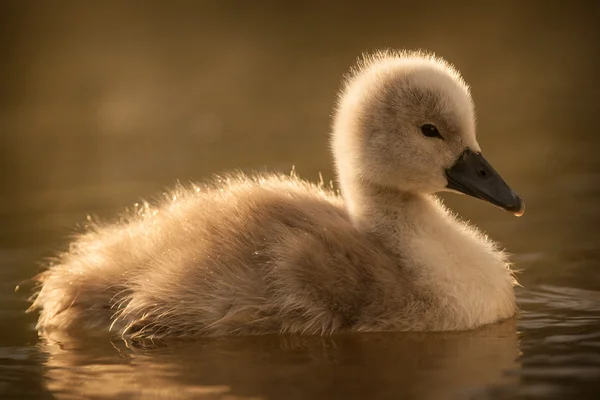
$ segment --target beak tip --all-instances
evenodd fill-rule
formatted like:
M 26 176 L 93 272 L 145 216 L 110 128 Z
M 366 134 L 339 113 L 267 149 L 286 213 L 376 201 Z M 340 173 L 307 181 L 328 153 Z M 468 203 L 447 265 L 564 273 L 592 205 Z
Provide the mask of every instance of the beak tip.
M 510 209 L 516 217 L 520 217 L 524 215 L 525 209 L 525 204 L 523 200 L 517 195 L 515 195 L 515 199 L 517 200 L 517 204 L 513 207 Z

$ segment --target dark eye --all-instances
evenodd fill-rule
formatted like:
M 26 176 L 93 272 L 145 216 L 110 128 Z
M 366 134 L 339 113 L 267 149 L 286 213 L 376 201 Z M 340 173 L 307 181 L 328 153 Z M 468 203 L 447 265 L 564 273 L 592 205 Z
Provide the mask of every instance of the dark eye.
M 421 131 L 424 136 L 430 137 L 434 137 L 438 138 L 443 139 L 439 131 L 434 125 L 429 124 L 425 124 L 421 126 Z

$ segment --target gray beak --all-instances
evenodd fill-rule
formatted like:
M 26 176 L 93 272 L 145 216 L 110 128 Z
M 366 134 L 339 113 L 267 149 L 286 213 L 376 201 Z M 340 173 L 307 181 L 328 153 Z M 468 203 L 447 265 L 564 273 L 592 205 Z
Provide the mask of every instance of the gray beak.
M 512 213 L 517 216 L 523 215 L 525 206 L 523 201 L 505 182 L 480 153 L 476 153 L 469 149 L 466 149 L 450 169 L 446 169 L 445 173 L 448 181 L 447 188 L 455 190 L 468 195 L 488 202 Z

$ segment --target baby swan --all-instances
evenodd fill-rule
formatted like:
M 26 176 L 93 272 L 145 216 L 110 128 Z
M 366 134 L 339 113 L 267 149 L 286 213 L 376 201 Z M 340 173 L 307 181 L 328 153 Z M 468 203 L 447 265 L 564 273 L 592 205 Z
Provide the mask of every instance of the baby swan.
M 39 289 L 31 308 L 41 310 L 37 330 L 104 329 L 127 337 L 150 338 L 181 336 L 284 333 L 325 334 L 342 331 L 425 330 L 466 330 L 514 316 L 515 312 L 514 279 L 505 256 L 485 236 L 472 227 L 454 218 L 432 194 L 446 189 L 469 194 L 517 214 L 523 213 L 523 202 L 482 157 L 475 135 L 474 109 L 467 84 L 450 64 L 432 55 L 418 52 L 384 52 L 364 58 L 348 77 L 340 96 L 333 126 L 332 145 L 342 196 L 292 176 L 264 175 L 253 176 L 235 175 L 206 186 L 175 189 L 161 205 L 141 207 L 123 222 L 89 228 L 38 277 Z

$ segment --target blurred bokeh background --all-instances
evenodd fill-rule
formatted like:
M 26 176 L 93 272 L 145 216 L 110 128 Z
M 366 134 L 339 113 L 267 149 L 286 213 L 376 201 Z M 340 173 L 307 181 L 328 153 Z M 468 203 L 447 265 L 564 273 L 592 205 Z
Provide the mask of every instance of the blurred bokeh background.
M 600 166 L 597 115 L 600 110 L 598 6 L 585 3 L 523 2 L 377 2 L 314 1 L 298 2 L 264 1 L 101 1 L 9 1 L 1 3 L 2 59 L 0 66 L 0 242 L 5 249 L 39 249 L 44 256 L 68 243 L 68 237 L 89 214 L 109 218 L 141 198 L 151 199 L 176 181 L 204 180 L 210 175 L 232 169 L 288 172 L 294 164 L 300 176 L 316 181 L 321 171 L 327 180 L 334 179 L 328 145 L 331 111 L 342 76 L 361 53 L 387 47 L 431 50 L 453 62 L 471 85 L 478 114 L 478 135 L 486 156 L 527 202 L 526 216 L 518 220 L 481 202 L 453 195 L 446 196 L 450 206 L 474 221 L 514 252 L 570 264 L 573 258 L 596 259 Z M 553 269 L 557 276 L 578 274 L 564 265 Z M 24 278 L 38 269 L 33 263 L 24 271 L 11 271 Z M 537 280 L 533 272 L 523 278 Z M 581 280 L 589 283 L 589 272 Z
M 560 210 L 560 214 L 579 212 L 577 186 L 589 187 L 599 179 L 579 174 L 598 169 L 595 153 L 600 137 L 595 123 L 599 105 L 598 78 L 600 50 L 597 5 L 510 1 L 492 3 L 472 2 L 432 2 L 262 1 L 101 1 L 12 1 L 2 3 L 2 45 L 0 113 L 1 150 L 0 187 L 0 243 L 20 247 L 22 240 L 32 241 L 31 225 L 36 225 L 36 234 L 54 233 L 58 227 L 71 227 L 87 213 L 110 213 L 142 197 L 151 196 L 176 180 L 197 180 L 231 168 L 288 171 L 294 164 L 302 176 L 315 180 L 319 170 L 332 179 L 327 141 L 331 109 L 342 75 L 361 53 L 385 47 L 430 49 L 454 63 L 472 86 L 478 112 L 480 141 L 489 159 L 526 199 L 528 211 L 521 227 L 542 208 L 556 207 L 554 199 L 535 196 L 541 185 L 553 185 L 557 193 L 572 192 L 573 202 Z M 461 199 L 474 214 L 496 212 L 484 205 Z M 582 218 L 577 224 L 589 223 L 591 218 Z

